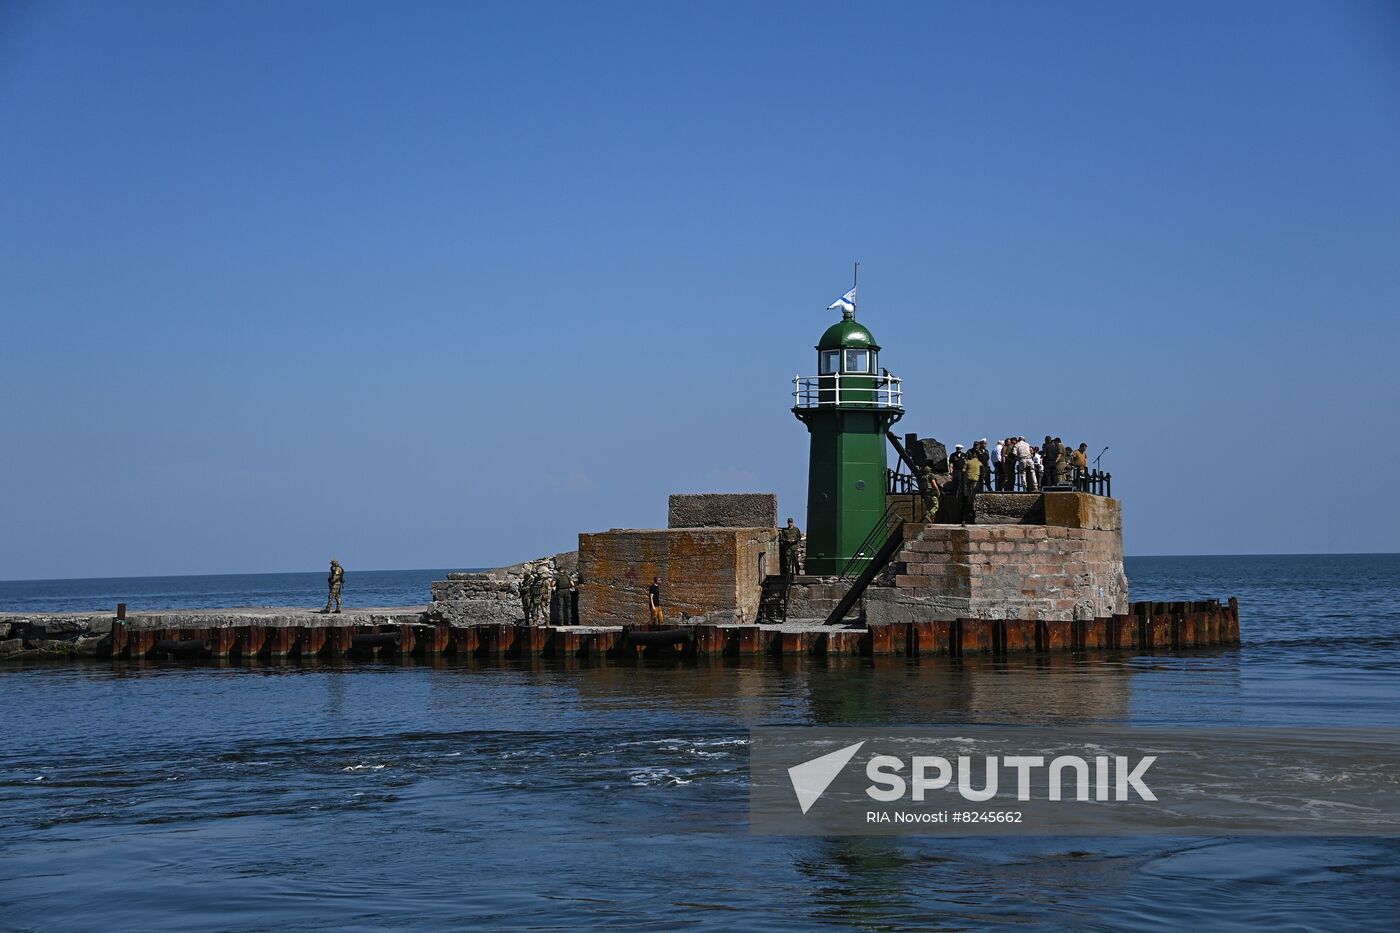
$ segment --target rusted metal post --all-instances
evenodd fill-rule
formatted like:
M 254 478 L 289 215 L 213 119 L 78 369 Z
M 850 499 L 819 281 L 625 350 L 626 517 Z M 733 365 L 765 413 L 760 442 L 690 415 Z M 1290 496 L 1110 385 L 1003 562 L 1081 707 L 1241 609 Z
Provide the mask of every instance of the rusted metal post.
M 724 652 L 725 642 L 717 625 L 711 624 L 700 624 L 693 627 L 693 652 L 695 656 L 718 656 Z
M 472 627 L 475 631 L 477 640 L 477 655 L 492 657 L 498 657 L 503 653 L 506 636 L 505 631 L 506 625 L 502 623 L 490 623 Z
M 267 630 L 266 652 L 271 659 L 285 659 L 290 655 L 296 643 L 296 631 L 294 627 L 288 626 L 275 626 Z
M 826 633 L 825 643 L 827 656 L 845 656 L 858 657 L 865 653 L 866 631 L 851 629 L 838 629 Z
M 336 626 L 327 628 L 325 649 L 331 657 L 343 657 L 349 653 L 353 646 L 354 629 L 347 626 Z
M 869 627 L 869 656 L 885 656 L 893 653 L 892 643 L 894 635 L 893 626 L 887 625 L 878 625 Z
M 302 629 L 301 634 L 301 656 L 303 660 L 320 656 L 327 651 L 328 631 L 326 627 L 320 626 L 310 626 Z
M 907 653 L 911 658 L 934 653 L 933 642 L 933 623 L 929 621 L 917 621 L 909 624 L 907 647 Z
M 450 635 L 449 626 L 445 623 L 437 623 L 429 627 L 419 629 L 421 636 L 418 642 L 419 647 L 427 655 L 433 656 L 440 655 L 447 650 L 450 642 Z
M 1037 651 L 1036 626 L 1035 620 L 1008 619 L 1003 622 L 1003 628 L 1007 654 Z
M 232 627 L 215 628 L 211 634 L 212 655 L 218 659 L 227 659 L 236 651 L 239 641 L 239 633 L 237 629 Z
M 128 628 L 125 622 L 118 622 L 113 625 L 111 632 L 112 659 L 127 658 L 130 646 Z
M 477 627 L 473 626 L 449 626 L 450 643 L 453 651 L 460 657 L 474 656 L 479 648 Z
M 760 638 L 760 631 L 757 626 L 741 626 L 727 629 L 725 654 L 729 656 L 747 656 L 761 653 L 764 644 Z

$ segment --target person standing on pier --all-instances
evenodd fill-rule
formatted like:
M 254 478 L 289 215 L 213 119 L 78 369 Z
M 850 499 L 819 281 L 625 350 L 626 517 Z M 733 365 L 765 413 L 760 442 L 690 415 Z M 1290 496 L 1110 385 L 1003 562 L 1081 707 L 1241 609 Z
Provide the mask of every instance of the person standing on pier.
M 1088 491 L 1088 475 L 1087 442 L 1082 442 L 1071 456 L 1075 473 L 1075 488 L 1081 491 Z
M 1041 452 L 1043 460 L 1044 478 L 1044 487 L 1058 486 L 1061 480 L 1059 465 L 1061 452 L 1055 438 L 1047 435 L 1041 448 Z
M 571 588 L 571 577 L 565 569 L 560 567 L 556 570 L 552 602 L 553 608 L 551 622 L 557 625 L 570 625 L 570 613 L 569 592 Z
M 780 573 L 784 578 L 791 579 L 796 573 L 796 552 L 802 536 L 801 530 L 796 526 L 793 518 L 789 517 L 785 528 L 780 531 L 779 536 L 780 549 L 779 553 L 780 561 Z
M 926 461 L 921 467 L 917 475 L 919 492 L 924 512 L 923 522 L 928 523 L 934 523 L 940 506 L 940 489 L 931 467 Z
M 1009 437 L 1004 441 L 1003 454 L 1003 466 L 1004 482 L 1003 491 L 1010 492 L 1015 492 L 1019 470 L 1017 459 L 1017 437 Z
M 533 581 L 534 573 L 533 569 L 527 567 L 523 573 L 519 585 L 519 592 L 523 617 L 525 624 L 530 624 L 534 614 L 533 609 Z
M 659 625 L 664 623 L 664 612 L 662 605 L 660 578 L 655 576 L 648 591 L 648 595 L 651 623 Z
M 1032 492 L 1036 490 L 1036 480 L 1033 457 L 1031 447 L 1026 441 L 1024 436 L 1018 436 L 1014 448 L 1016 468 L 1024 491 Z
M 992 488 L 991 458 L 987 438 L 981 438 L 974 444 L 973 453 L 981 465 L 980 474 L 981 478 L 978 487 L 978 491 L 990 492 Z
M 975 518 L 974 500 L 980 486 L 982 464 L 979 458 L 971 455 L 967 460 L 965 467 L 965 486 L 960 504 L 961 506 L 963 524 L 972 523 Z
M 547 566 L 537 568 L 532 578 L 531 594 L 532 606 L 532 615 L 528 621 L 530 625 L 545 625 L 549 624 L 553 579 L 547 574 Z
M 336 559 L 331 559 L 328 580 L 328 598 L 326 606 L 322 613 L 332 613 L 339 614 L 341 610 L 341 596 L 344 578 L 343 568 Z

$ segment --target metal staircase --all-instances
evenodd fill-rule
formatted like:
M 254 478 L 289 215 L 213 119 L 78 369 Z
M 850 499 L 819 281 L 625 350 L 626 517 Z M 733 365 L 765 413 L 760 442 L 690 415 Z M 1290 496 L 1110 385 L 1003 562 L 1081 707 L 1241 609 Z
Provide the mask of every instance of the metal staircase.
M 845 566 L 841 576 L 843 581 L 855 575 L 851 587 L 824 622 L 828 625 L 840 624 L 873 581 L 886 567 L 895 554 L 899 553 L 904 543 L 904 519 L 892 505 L 872 528 L 863 545 Z M 867 561 L 865 557 L 883 530 L 886 540 Z
M 785 622 L 787 618 L 791 583 L 791 578 L 780 575 L 769 576 L 763 581 L 758 616 L 758 622 L 777 623 Z

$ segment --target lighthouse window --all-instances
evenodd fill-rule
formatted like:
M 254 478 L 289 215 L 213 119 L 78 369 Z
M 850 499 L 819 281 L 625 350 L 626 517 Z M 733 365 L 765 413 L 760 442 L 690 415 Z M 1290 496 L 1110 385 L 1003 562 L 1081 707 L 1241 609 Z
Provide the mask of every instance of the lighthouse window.
M 828 351 L 823 351 L 820 356 L 820 374 L 826 375 L 838 372 L 840 368 L 840 363 L 841 351 L 837 350 L 832 350 Z
M 862 373 L 868 373 L 870 369 L 870 351 L 862 349 L 847 349 L 845 372 Z

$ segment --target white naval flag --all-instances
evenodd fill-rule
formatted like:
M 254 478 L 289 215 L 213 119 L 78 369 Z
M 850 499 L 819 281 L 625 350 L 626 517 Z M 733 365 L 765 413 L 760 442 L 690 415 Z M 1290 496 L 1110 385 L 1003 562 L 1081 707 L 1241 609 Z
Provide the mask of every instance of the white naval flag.
M 857 288 L 853 287 L 833 303 L 828 306 L 828 310 L 838 309 L 843 311 L 854 312 L 856 307 L 856 296 Z

